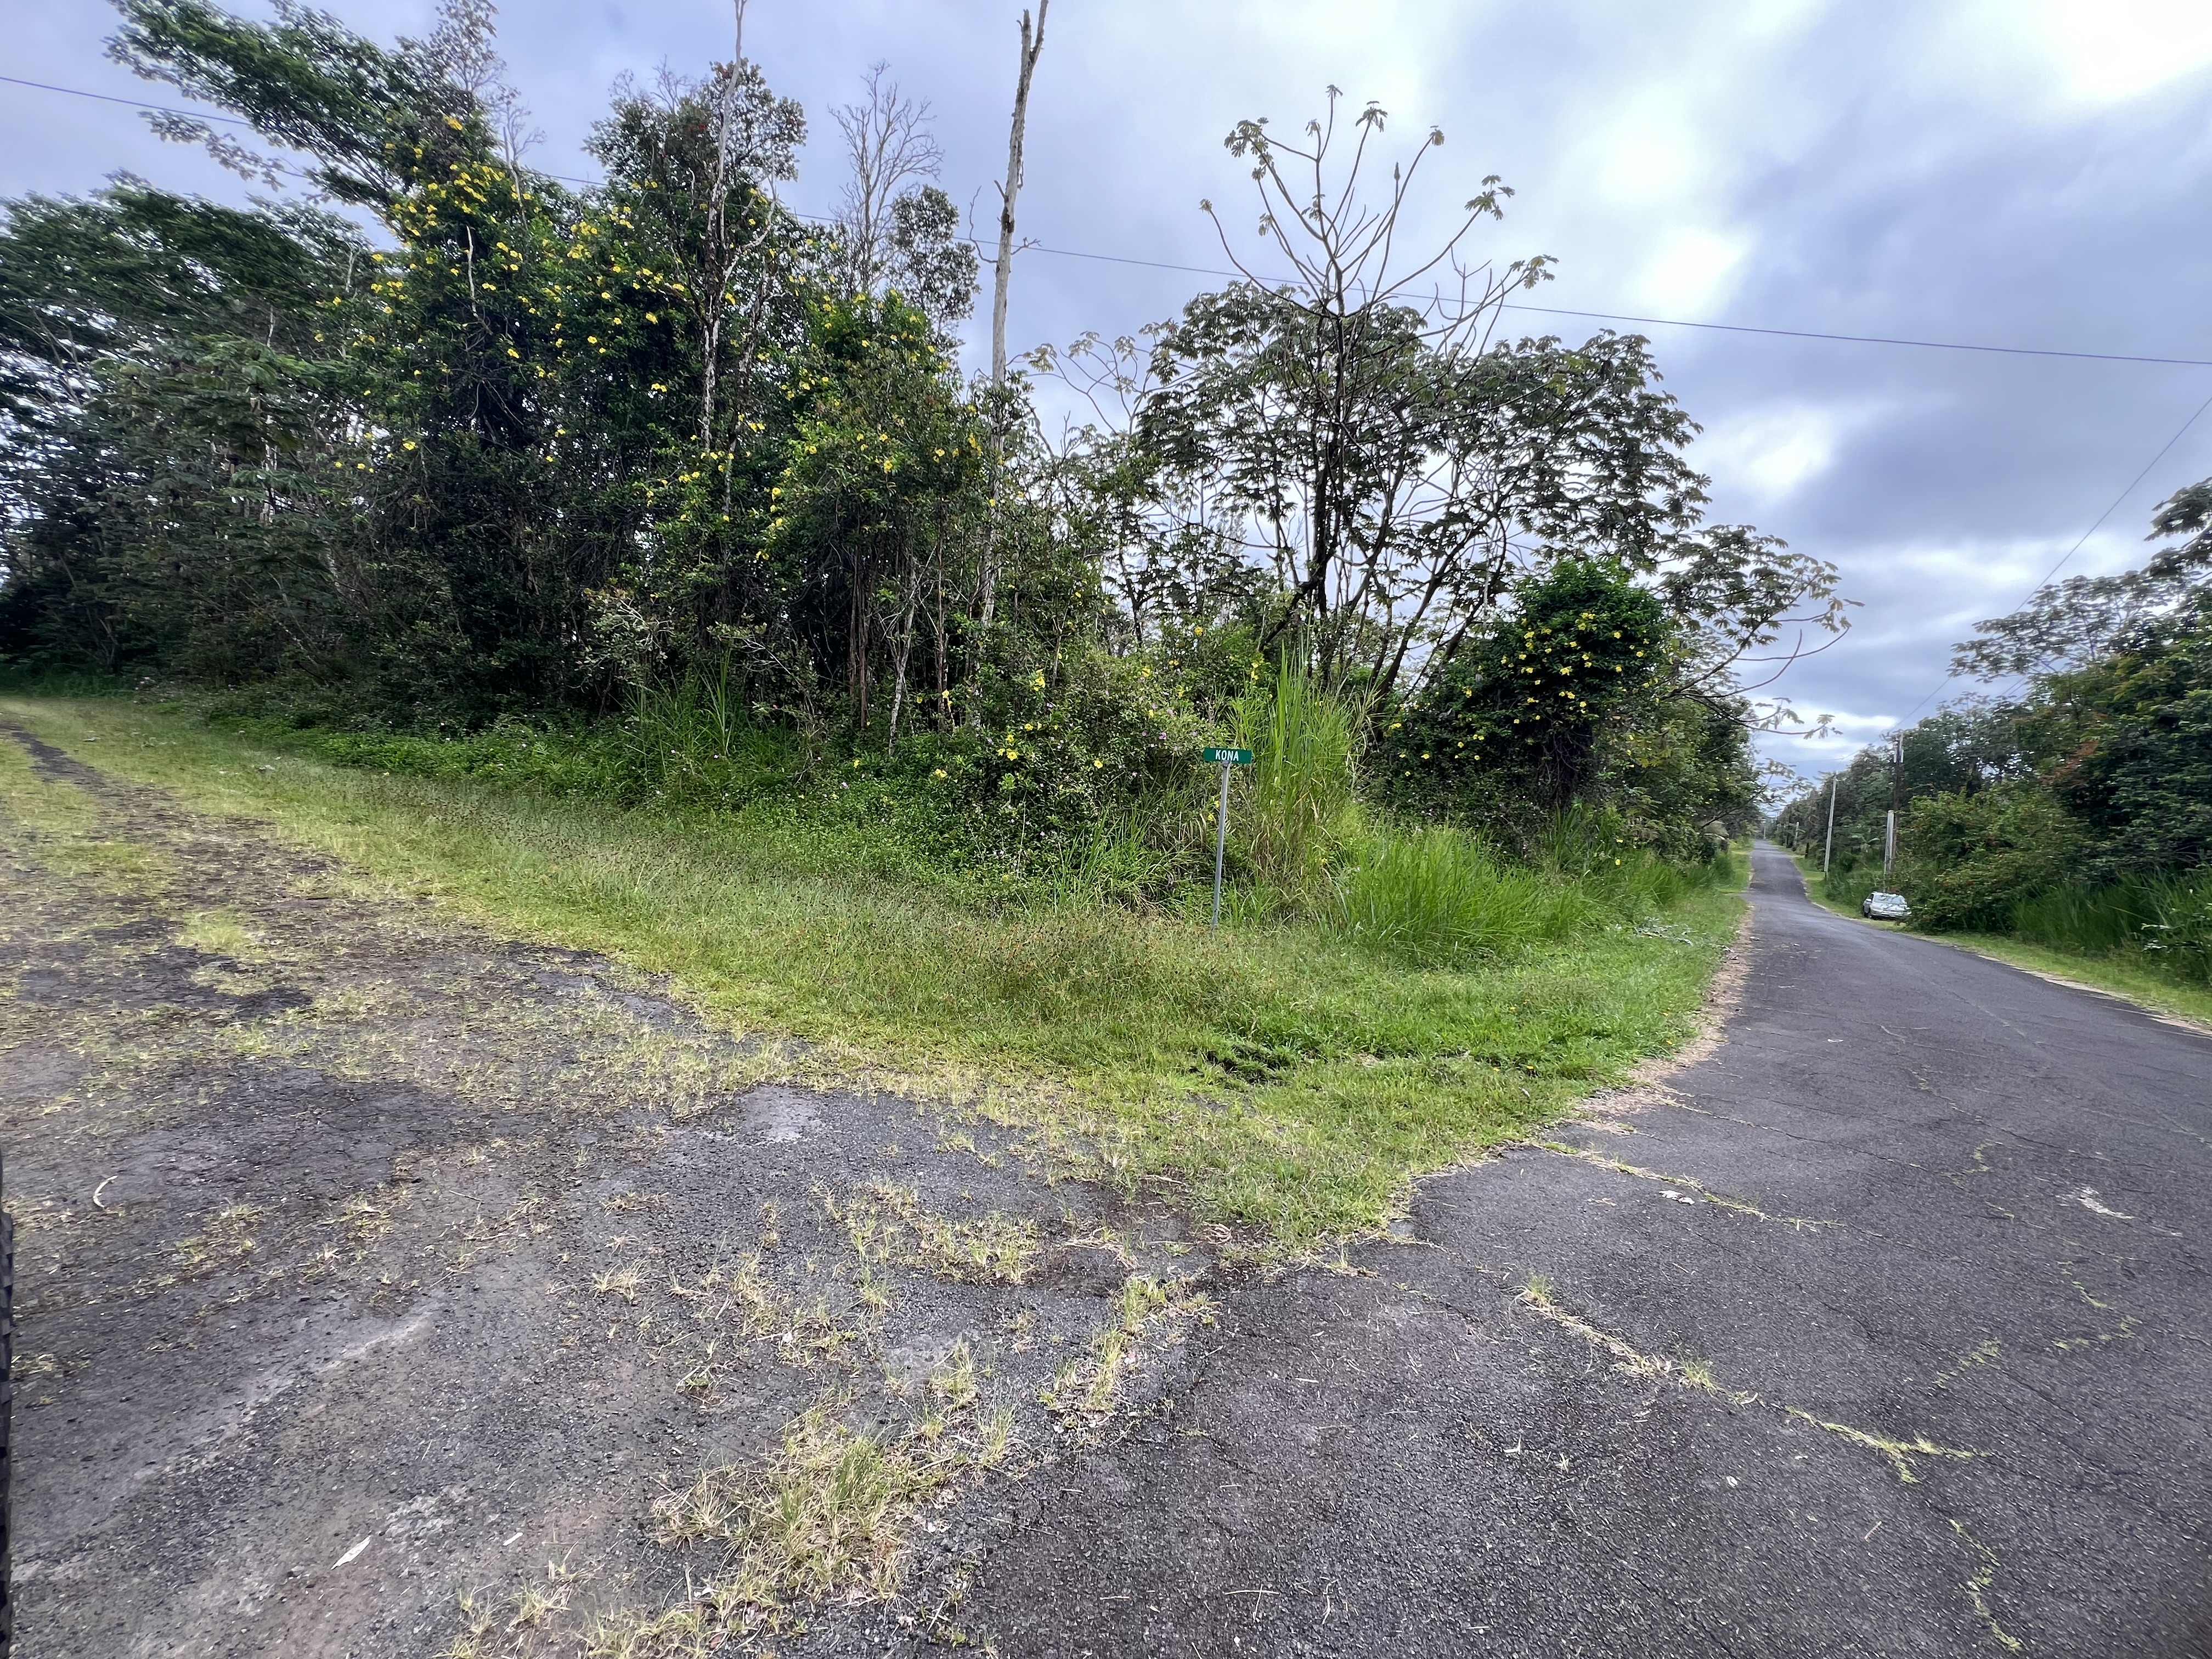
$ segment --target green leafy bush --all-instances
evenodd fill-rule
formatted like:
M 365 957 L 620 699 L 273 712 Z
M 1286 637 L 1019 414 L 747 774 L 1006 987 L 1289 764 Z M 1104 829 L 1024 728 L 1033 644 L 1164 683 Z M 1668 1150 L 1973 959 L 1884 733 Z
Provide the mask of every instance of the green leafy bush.
M 1948 792 L 1912 802 L 1900 826 L 1899 886 L 1911 902 L 1917 925 L 1934 931 L 2002 928 L 2008 925 L 2020 899 L 2063 884 L 2081 842 L 2081 830 L 2043 787 L 2023 781 L 1976 793 Z

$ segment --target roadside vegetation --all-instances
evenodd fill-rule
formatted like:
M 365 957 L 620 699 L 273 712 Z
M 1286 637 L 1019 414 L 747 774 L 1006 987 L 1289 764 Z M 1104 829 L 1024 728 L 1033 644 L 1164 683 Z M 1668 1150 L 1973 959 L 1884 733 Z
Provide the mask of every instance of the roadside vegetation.
M 1226 141 L 1264 216 L 1255 270 L 1136 336 L 1006 359 L 996 305 L 990 374 L 959 368 L 979 276 L 921 106 L 877 71 L 834 117 L 852 166 L 833 223 L 787 210 L 807 116 L 744 58 L 617 88 L 589 143 L 603 179 L 582 185 L 538 171 L 481 0 L 449 0 L 427 38 L 382 45 L 298 6 L 258 22 L 193 0 L 121 0 L 117 60 L 250 126 L 264 149 L 180 117 L 163 126 L 278 193 L 240 210 L 126 179 L 85 198 L 8 203 L 0 263 L 0 669 L 21 694 L 9 717 L 101 769 L 265 821 L 396 885 L 654 970 L 805 1069 L 1045 1103 L 1107 1171 L 1184 1184 L 1195 1207 L 1297 1243 L 1373 1224 L 1416 1172 L 1548 1113 L 1681 1037 L 1735 912 L 1740 838 L 1759 799 L 1749 732 L 1794 718 L 1737 675 L 1844 623 L 1832 569 L 1747 526 L 1707 524 L 1691 422 L 1639 337 L 1503 338 L 1502 306 L 1549 264 L 1475 252 L 1510 192 L 1481 179 L 1439 244 L 1411 256 L 1401 216 L 1443 163 L 1433 131 L 1385 170 L 1386 113 L 1339 102 L 1295 136 L 1244 121 Z M 1218 775 L 1197 758 L 1208 744 L 1253 751 L 1231 776 L 1222 930 L 1212 933 Z
M 2012 695 L 1987 695 L 1943 710 L 1903 732 L 1901 776 L 1887 744 L 1863 751 L 1836 778 L 1833 858 L 1824 883 L 1817 873 L 1826 842 L 1831 779 L 1790 802 L 1771 822 L 1770 833 L 1808 856 L 1820 896 L 1852 910 L 1881 878 L 1884 819 L 1896 788 L 1904 798 L 1895 884 L 1911 901 L 1916 927 L 1972 940 L 2011 957 L 2201 1016 L 2212 1010 L 2212 479 L 2178 492 L 2153 519 L 2153 537 L 2175 539 L 2140 568 L 2108 578 L 2075 578 L 2039 592 L 2015 615 L 1984 623 L 1959 653 L 1960 670 Z
M 0 699 L 0 714 L 115 776 L 162 787 L 199 811 L 261 819 L 401 899 L 433 898 L 505 930 L 592 950 L 658 974 L 732 1029 L 786 1047 L 769 1070 L 794 1080 L 882 1085 L 1022 1123 L 1056 1148 L 1070 1173 L 1169 1187 L 1198 1213 L 1297 1247 L 1378 1224 L 1401 1199 L 1407 1178 L 1545 1119 L 1690 1034 L 1705 983 L 1740 915 L 1741 855 L 1681 870 L 1587 835 L 1565 848 L 1582 866 L 1459 857 L 1467 867 L 1416 871 L 1414 890 L 1389 911 L 1423 919 L 1420 938 L 1376 937 L 1364 912 L 1254 915 L 1212 934 L 1202 920 L 1085 888 L 1076 875 L 990 885 L 919 862 L 885 826 L 823 831 L 785 811 L 672 815 L 534 794 L 496 784 L 343 767 L 222 732 L 187 710 L 107 700 Z M 76 829 L 40 841 L 39 856 L 77 857 L 76 842 L 106 845 L 81 790 L 38 778 L 15 751 L 9 817 Z M 1411 841 L 1431 860 L 1443 830 Z M 1357 886 L 1379 905 L 1387 878 Z

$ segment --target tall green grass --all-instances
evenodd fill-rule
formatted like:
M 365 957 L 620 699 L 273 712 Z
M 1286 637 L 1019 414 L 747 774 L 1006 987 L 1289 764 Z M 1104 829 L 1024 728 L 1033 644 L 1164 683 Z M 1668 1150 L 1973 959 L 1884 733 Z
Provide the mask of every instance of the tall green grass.
M 1336 921 L 1352 939 L 1421 962 L 1444 965 L 1516 951 L 1541 941 L 1561 939 L 1600 920 L 1605 908 L 1585 886 L 1534 868 L 1505 864 L 1489 848 L 1467 832 L 1448 826 L 1432 826 L 1369 838 L 1353 866 L 1340 877 L 1336 891 Z
M 2052 948 L 2089 954 L 2131 956 L 2187 982 L 2212 984 L 2212 870 L 2181 876 L 2137 880 L 2107 886 L 2062 888 L 2021 900 L 2014 907 L 2013 931 L 2020 937 Z
M 1296 662 L 1286 656 L 1272 683 L 1255 688 L 1237 703 L 1234 726 L 1238 745 L 1253 750 L 1255 763 L 1232 778 L 1232 795 L 1241 848 L 1259 879 L 1295 899 L 1314 893 L 1324 879 L 1332 855 L 1358 832 L 1361 817 L 1353 770 L 1359 712 L 1347 699 L 1316 684 Z
M 1546 827 L 1536 859 L 1510 860 L 1465 830 L 1446 825 L 1392 827 L 1369 834 L 1355 845 L 1356 857 L 1334 882 L 1333 922 L 1352 939 L 1423 963 L 1443 966 L 1510 952 L 1596 929 L 1645 921 L 1680 904 L 1694 890 L 1725 879 L 1730 867 L 1721 862 L 1695 869 L 1679 868 L 1632 846 L 1605 816 L 1571 809 Z
M 725 665 L 714 675 L 695 671 L 678 679 L 647 684 L 636 689 L 621 736 L 635 791 L 648 799 L 726 811 L 743 805 L 765 793 L 788 787 L 804 767 L 798 744 L 787 735 L 755 724 Z

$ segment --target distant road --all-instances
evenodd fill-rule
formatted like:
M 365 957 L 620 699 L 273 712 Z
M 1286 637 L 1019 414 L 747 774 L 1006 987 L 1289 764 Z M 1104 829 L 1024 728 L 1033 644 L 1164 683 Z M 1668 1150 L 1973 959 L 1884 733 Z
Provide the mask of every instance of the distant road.
M 1013 1489 L 965 1613 L 1011 1654 L 1738 1655 L 2212 1656 L 2212 1039 L 1953 948 L 1840 919 L 1812 905 L 1786 855 L 1756 852 L 1747 981 L 1723 1047 L 1669 1079 L 1666 1097 L 1425 1185 L 1403 1243 L 1352 1252 L 1350 1273 L 1306 1272 L 1231 1293 L 1218 1333 L 1193 1340 L 1164 1409 L 1124 1443 L 1076 1456 Z

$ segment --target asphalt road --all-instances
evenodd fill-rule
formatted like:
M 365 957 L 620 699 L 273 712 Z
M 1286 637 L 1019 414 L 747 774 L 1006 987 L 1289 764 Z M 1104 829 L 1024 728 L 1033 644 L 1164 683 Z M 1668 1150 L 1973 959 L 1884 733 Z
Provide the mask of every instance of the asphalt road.
M 1567 1126 L 1554 1150 L 1525 1149 L 1426 1184 L 1401 1242 L 1352 1253 L 1341 1272 L 1295 1274 L 1229 1295 L 1218 1331 L 1191 1346 L 1139 1431 L 1003 1495 L 964 1613 L 1007 1654 L 1955 1655 L 2212 1655 L 2212 1312 L 2202 1242 L 2212 1230 L 2212 1039 L 1940 944 L 1834 917 L 1811 904 L 1786 857 L 1757 853 L 1747 981 L 1724 1044 L 1637 1109 Z

